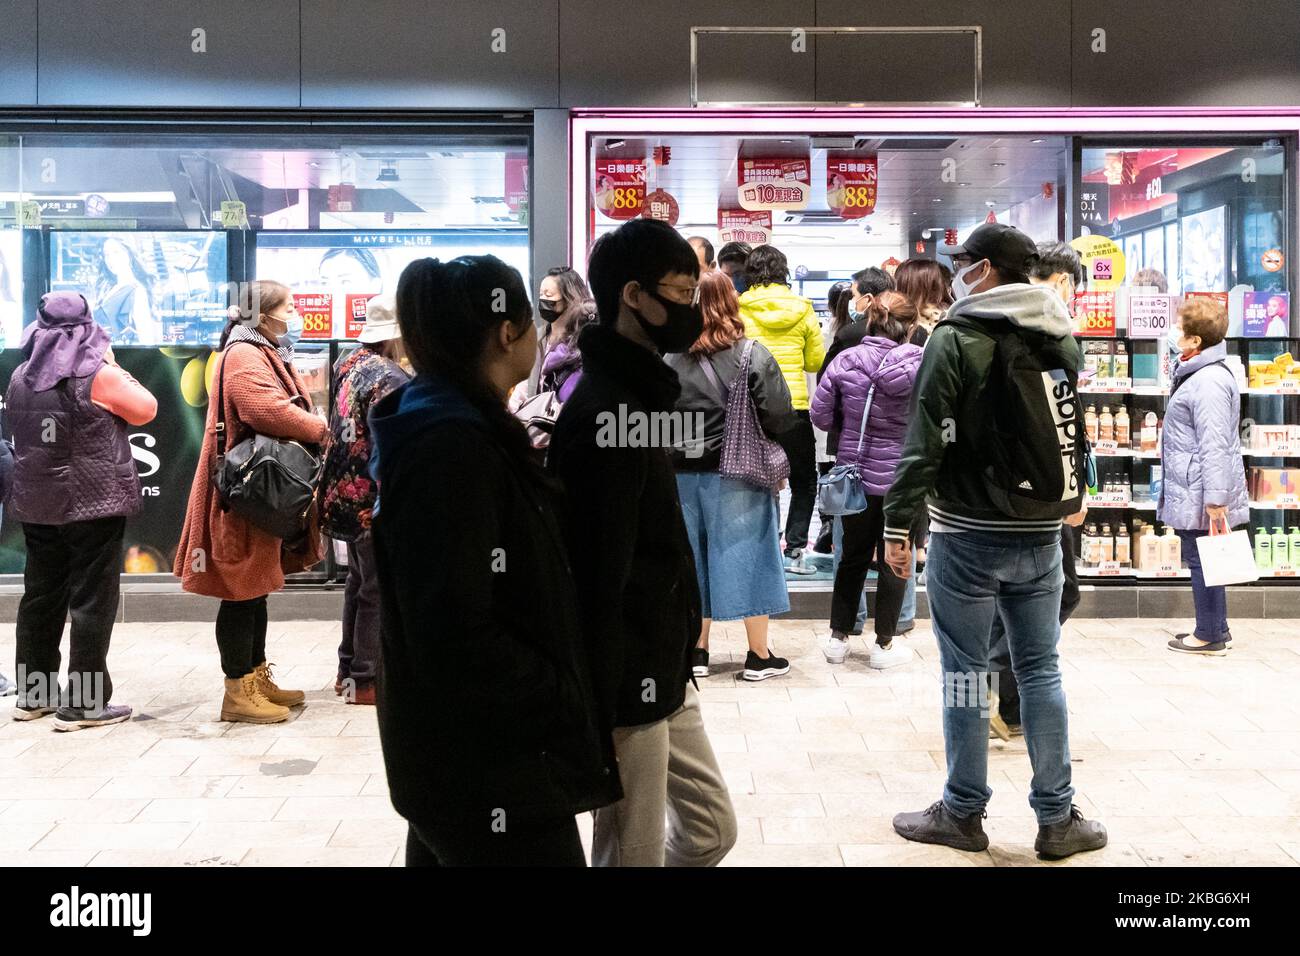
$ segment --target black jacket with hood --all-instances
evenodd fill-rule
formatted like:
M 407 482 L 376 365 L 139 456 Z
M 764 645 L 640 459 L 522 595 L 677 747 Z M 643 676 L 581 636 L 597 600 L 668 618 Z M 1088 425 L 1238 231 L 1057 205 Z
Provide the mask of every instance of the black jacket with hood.
M 980 445 L 991 411 L 984 397 L 997 341 L 990 336 L 958 324 L 940 323 L 927 342 L 913 392 L 910 423 L 894 481 L 885 499 L 885 539 L 904 542 L 917 514 L 928 504 L 931 529 L 1032 533 L 1060 531 L 1061 519 L 1026 520 L 1009 517 L 997 509 L 988 495 L 977 463 L 983 459 Z M 1009 320 L 1013 325 L 1054 336 L 1073 352 L 1078 369 L 1083 359 L 1072 333 L 1072 321 L 1060 297 L 1048 287 L 1017 283 L 1002 286 L 961 299 L 952 306 L 946 319 L 980 323 L 986 320 Z
M 376 452 L 371 461 L 382 490 L 373 525 L 382 612 L 383 665 L 377 683 L 378 720 L 391 797 L 398 812 L 412 821 L 435 823 L 487 822 L 499 808 L 510 819 L 566 817 L 612 803 L 622 797 L 610 734 L 600 732 L 581 637 L 577 596 L 555 511 L 554 486 L 539 467 L 510 453 L 481 412 L 449 383 L 423 375 L 375 404 L 369 419 Z
M 671 436 L 643 425 L 654 414 L 664 421 L 681 392 L 677 376 L 656 354 L 601 324 L 586 327 L 579 336 L 584 375 L 559 415 L 549 446 L 547 468 L 564 483 L 567 536 L 578 586 L 596 691 L 605 728 L 636 726 L 664 719 L 682 706 L 691 672 L 689 656 L 701 632 L 701 603 L 694 561 L 681 510 L 670 452 Z

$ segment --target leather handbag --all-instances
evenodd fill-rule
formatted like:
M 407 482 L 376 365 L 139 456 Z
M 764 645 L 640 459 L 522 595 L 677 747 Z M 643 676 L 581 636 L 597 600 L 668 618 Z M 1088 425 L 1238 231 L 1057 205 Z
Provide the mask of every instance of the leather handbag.
M 832 516 L 840 516 L 857 514 L 867 510 L 868 502 L 859 463 L 838 464 L 820 478 L 818 483 L 819 507 L 822 513 Z M 858 437 L 857 452 L 861 453 L 865 432 L 865 427 L 873 401 L 876 379 L 873 377 L 864 406 Z M 877 370 L 877 376 L 888 357 L 887 353 Z
M 298 538 L 306 527 L 309 513 L 314 503 L 324 464 L 324 456 L 314 454 L 299 442 L 252 434 L 227 451 L 224 394 L 224 358 L 219 372 L 217 421 L 215 426 L 217 459 L 212 479 L 223 507 L 267 534 L 289 541 Z
M 558 392 L 547 390 L 525 399 L 512 413 L 526 428 L 532 445 L 535 449 L 542 450 L 548 448 L 551 436 L 563 404 L 559 399 Z
M 763 490 L 775 492 L 790 473 L 789 461 L 781 445 L 767 437 L 762 430 L 753 398 L 748 386 L 752 350 L 755 343 L 751 340 L 745 346 L 735 380 L 745 387 L 729 389 L 719 380 L 709 358 L 700 355 L 699 360 L 703 373 L 721 393 L 725 402 L 724 435 L 720 458 L 719 473 L 724 477 L 738 479 Z

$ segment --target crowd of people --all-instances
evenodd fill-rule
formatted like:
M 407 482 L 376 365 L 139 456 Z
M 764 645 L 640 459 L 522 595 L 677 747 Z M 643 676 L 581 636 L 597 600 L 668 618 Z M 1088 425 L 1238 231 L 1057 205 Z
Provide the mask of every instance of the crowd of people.
M 710 623 L 742 620 L 749 649 L 738 677 L 757 682 L 790 673 L 770 643 L 769 616 L 790 610 L 785 574 L 806 572 L 811 519 L 820 496 L 836 562 L 824 658 L 841 665 L 871 614 L 875 638 L 866 662 L 873 668 L 904 666 L 915 657 L 900 637 L 913 627 L 918 550 L 922 549 L 931 622 L 943 668 L 947 783 L 937 803 L 893 820 L 901 837 L 975 851 L 986 849 L 987 737 L 1024 731 L 1041 855 L 1054 859 L 1105 846 L 1106 830 L 1074 806 L 1066 704 L 1057 652 L 1061 626 L 1079 601 L 1070 529 L 1084 520 L 1087 453 L 1076 385 L 1082 362 L 1070 308 L 1085 276 L 1074 250 L 989 223 L 949 252 L 956 274 L 927 258 L 861 271 L 832 293 L 825 337 L 811 302 L 791 290 L 788 261 L 776 247 L 687 241 L 666 223 L 636 218 L 596 241 L 585 274 L 555 268 L 543 279 L 535 311 L 520 274 L 491 255 L 412 262 L 392 298 L 373 297 L 359 347 L 339 359 L 331 418 L 314 414 L 292 356 L 303 325 L 287 286 L 262 280 L 245 289 L 222 336 L 200 458 L 173 569 L 186 591 L 220 599 L 214 630 L 225 680 L 220 719 L 254 724 L 285 721 L 307 694 L 277 686 L 267 656 L 268 596 L 322 557 L 322 535 L 346 543 L 348 570 L 335 691 L 351 705 L 375 704 L 393 804 L 408 822 L 407 865 L 584 864 L 575 815 L 593 811 L 596 865 L 714 865 L 736 842 L 736 816 L 701 716 L 697 681 L 709 678 Z M 123 528 L 141 497 L 125 431 L 154 417 L 154 398 L 120 367 L 84 296 L 45 295 L 5 397 L 7 446 L 0 455 L 10 518 L 22 523 L 29 553 L 17 626 L 18 718 L 75 730 L 128 720 L 131 708 L 113 702 L 106 658 L 116 610 Z M 1191 544 L 1217 520 L 1245 523 L 1245 493 L 1236 442 L 1236 382 L 1221 373 L 1227 315 L 1207 298 L 1182 307 L 1160 516 Z M 231 507 L 214 478 L 231 448 L 258 435 L 317 451 L 322 462 L 315 502 L 295 534 L 276 536 Z M 1222 588 L 1207 588 L 1192 561 L 1197 629 L 1170 642 L 1175 651 L 1218 653 L 1230 642 Z M 63 620 L 72 614 L 67 692 L 58 687 Z M 825 432 L 832 466 L 819 478 L 814 427 Z M 956 693 L 967 675 L 999 698 Z M 541 394 L 555 414 L 522 413 Z M 1044 381 L 1053 412 L 1039 428 Z M 873 567 L 878 577 L 869 609 L 864 585 Z M 783 529 L 777 500 L 788 486 L 789 506 Z

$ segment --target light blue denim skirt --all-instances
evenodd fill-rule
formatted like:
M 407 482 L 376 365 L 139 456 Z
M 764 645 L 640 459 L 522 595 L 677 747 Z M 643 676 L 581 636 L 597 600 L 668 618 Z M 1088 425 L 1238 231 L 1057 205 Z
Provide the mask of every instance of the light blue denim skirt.
M 676 475 L 684 520 L 695 559 L 704 616 L 721 622 L 749 617 L 783 613 L 790 609 L 781 552 L 777 500 L 772 494 L 735 479 L 722 477 L 718 472 L 680 472 Z

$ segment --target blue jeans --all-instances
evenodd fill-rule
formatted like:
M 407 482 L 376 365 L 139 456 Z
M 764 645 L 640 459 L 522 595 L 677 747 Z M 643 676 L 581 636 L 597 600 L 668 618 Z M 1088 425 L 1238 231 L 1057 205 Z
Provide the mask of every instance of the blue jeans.
M 897 630 L 901 632 L 914 622 L 916 611 L 916 554 L 914 546 L 911 555 L 911 574 L 907 580 Z M 832 527 L 833 553 L 832 580 L 837 572 L 842 554 L 842 525 L 840 517 L 834 516 Z M 868 615 L 865 590 L 860 600 L 853 634 L 857 635 L 863 632 Z
M 1204 580 L 1199 553 L 1196 543 L 1197 539 L 1206 535 L 1207 531 L 1185 530 L 1175 530 L 1181 542 L 1182 554 L 1190 570 L 1195 611 L 1196 626 L 1194 636 L 1202 641 L 1215 642 L 1222 640 L 1229 632 L 1227 617 L 1226 588 L 1222 586 L 1206 587 Z
M 944 732 L 948 777 L 942 798 L 948 810 L 960 818 L 983 812 L 993 792 L 987 785 L 989 716 L 986 677 L 989 668 L 990 630 L 999 608 L 1006 627 L 1015 675 L 1019 685 L 1022 722 L 1033 772 L 1029 802 L 1042 826 L 1068 819 L 1073 798 L 1066 703 L 1058 662 L 1059 614 L 1063 581 L 1059 533 L 1027 534 L 986 532 L 932 533 L 927 562 L 927 593 L 944 676 Z

